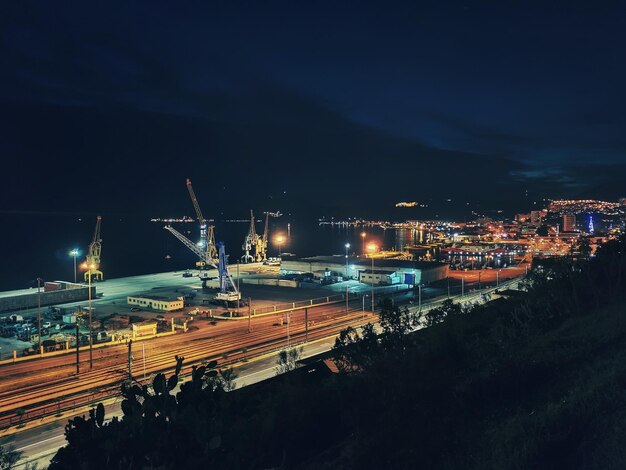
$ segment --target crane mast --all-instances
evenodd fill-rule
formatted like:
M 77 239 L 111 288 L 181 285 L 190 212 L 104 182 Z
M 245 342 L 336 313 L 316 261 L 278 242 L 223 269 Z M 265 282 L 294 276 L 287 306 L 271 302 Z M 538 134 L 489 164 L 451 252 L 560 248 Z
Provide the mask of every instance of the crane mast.
M 217 250 L 215 245 L 214 230 L 214 226 L 209 226 L 207 219 L 205 219 L 202 213 L 190 179 L 188 177 L 186 180 L 188 191 L 192 201 L 200 228 L 200 240 L 199 245 L 206 253 L 205 258 L 211 258 L 213 266 L 217 262 L 218 258 Z
M 219 262 L 218 266 L 220 290 L 216 295 L 216 300 L 222 300 L 227 302 L 235 302 L 241 299 L 241 295 L 236 286 L 231 275 L 228 270 L 227 257 L 225 253 L 225 246 L 222 241 L 217 244 L 219 256 Z
M 250 226 L 248 234 L 247 234 L 242 247 L 244 253 L 240 260 L 244 263 L 248 263 L 257 261 L 257 255 L 256 251 L 257 249 L 259 237 L 256 233 L 255 228 L 253 211 L 250 209 Z M 254 250 L 255 251 L 254 255 L 250 253 Z
M 101 235 L 100 231 L 101 225 L 101 216 L 97 216 L 96 224 L 92 241 L 89 246 L 88 253 L 84 265 L 87 269 L 84 275 L 85 282 L 89 281 L 90 275 L 92 281 L 103 281 L 103 273 L 99 270 L 100 266 L 101 246 Z
M 258 262 L 263 262 L 267 260 L 267 251 L 269 240 L 268 241 L 269 231 L 269 217 L 270 213 L 266 211 L 266 215 L 264 229 L 262 237 L 259 237 L 257 249 L 257 253 L 259 258 Z

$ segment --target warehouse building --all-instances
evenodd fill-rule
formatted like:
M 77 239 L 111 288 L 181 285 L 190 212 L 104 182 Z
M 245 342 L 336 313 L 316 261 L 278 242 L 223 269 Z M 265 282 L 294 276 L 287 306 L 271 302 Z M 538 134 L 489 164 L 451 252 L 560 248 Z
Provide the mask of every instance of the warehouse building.
M 174 311 L 183 309 L 184 305 L 184 297 L 174 297 L 176 298 L 150 295 L 142 295 L 140 296 L 127 297 L 127 303 L 130 305 L 136 306 L 140 308 L 148 308 L 161 311 Z
M 281 264 L 281 274 L 301 274 L 308 273 L 312 274 L 317 278 L 327 277 L 349 279 L 356 279 L 361 282 L 379 284 L 402 284 L 415 285 L 431 283 L 448 277 L 448 267 L 447 263 L 378 258 L 374 258 L 374 270 L 372 271 L 372 258 L 350 257 L 346 260 L 345 256 L 338 255 L 336 256 L 320 256 L 297 259 L 284 259 Z

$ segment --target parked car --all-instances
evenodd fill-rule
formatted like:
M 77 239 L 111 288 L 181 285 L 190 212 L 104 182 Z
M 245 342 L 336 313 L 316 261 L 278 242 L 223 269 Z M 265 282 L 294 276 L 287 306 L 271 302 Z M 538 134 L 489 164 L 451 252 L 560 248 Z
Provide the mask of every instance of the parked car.
M 50 328 L 52 325 L 53 324 L 49 321 L 45 321 L 47 322 L 43 322 L 42 327 L 43 328 Z
M 132 312 L 136 312 L 141 311 L 141 309 L 136 307 L 133 307 L 129 310 Z

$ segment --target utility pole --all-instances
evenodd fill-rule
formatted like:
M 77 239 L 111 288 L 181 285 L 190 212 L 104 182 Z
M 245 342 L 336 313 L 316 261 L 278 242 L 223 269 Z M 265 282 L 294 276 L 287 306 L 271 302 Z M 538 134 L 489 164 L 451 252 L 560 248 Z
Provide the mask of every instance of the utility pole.
M 37 277 L 38 288 L 37 292 L 38 302 L 38 315 L 37 313 L 38 321 L 38 345 L 39 353 L 41 353 L 42 344 L 41 333 L 41 299 L 40 295 L 41 295 L 40 291 L 41 283 L 41 278 Z
M 462 286 L 462 291 L 461 296 L 464 297 L 464 277 L 461 278 L 462 283 L 461 288 Z
M 422 307 L 422 288 L 421 284 L 419 285 L 418 286 L 418 312 L 421 313 Z
M 372 263 L 372 285 L 371 289 L 372 303 L 372 313 L 374 313 L 375 304 L 374 301 L 374 259 L 373 252 L 371 257 Z
M 239 318 L 240 302 L 241 293 L 240 288 L 240 283 L 239 278 L 240 280 L 239 262 L 237 262 L 237 290 L 239 293 L 239 295 L 237 299 L 237 315 Z
M 348 312 L 349 308 L 349 288 L 350 287 L 346 286 L 346 313 Z
M 76 332 L 76 373 L 78 376 L 79 372 L 79 364 L 80 360 L 79 353 L 79 340 L 80 342 L 79 335 L 79 325 L 78 321 L 79 319 L 78 312 L 76 312 L 75 322 Z
M 251 299 L 249 296 L 248 301 L 248 333 L 250 333 L 252 332 L 251 325 Z
M 362 300 L 362 321 L 364 325 L 365 323 L 365 299 L 366 295 L 364 294 L 363 293 Z
M 143 366 L 143 370 L 144 380 L 146 377 L 146 365 L 145 346 L 145 342 L 142 342 L 142 350 Z
M 481 290 L 481 272 L 479 269 L 478 278 L 478 289 L 480 293 Z
M 496 272 L 496 286 L 498 289 L 499 285 L 499 270 L 500 272 L 499 268 Z
M 132 350 L 132 339 L 130 339 L 128 343 L 128 375 L 129 385 L 132 384 L 132 378 L 133 380 L 132 371 L 132 363 L 133 359 Z
M 90 370 L 93 369 L 93 349 L 92 326 L 92 290 L 91 283 L 92 279 L 91 268 L 90 264 L 88 272 L 88 295 L 89 317 L 89 323 L 88 327 L 89 333 L 89 364 Z
M 308 308 L 305 308 L 305 341 L 308 342 Z
M 291 312 L 288 312 L 287 315 L 287 348 L 291 347 L 290 346 L 290 326 Z

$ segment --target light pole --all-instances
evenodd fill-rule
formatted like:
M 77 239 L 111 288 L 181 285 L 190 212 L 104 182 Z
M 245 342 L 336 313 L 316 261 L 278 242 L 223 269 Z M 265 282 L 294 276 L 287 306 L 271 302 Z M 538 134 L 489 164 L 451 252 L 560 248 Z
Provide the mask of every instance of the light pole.
M 418 286 L 418 313 L 421 313 L 422 309 L 422 286 L 420 283 Z
M 93 349 L 92 326 L 92 292 L 91 288 L 92 276 L 92 269 L 95 267 L 92 263 L 88 265 L 84 262 L 83 267 L 88 269 L 88 306 L 89 314 L 88 321 L 89 343 L 89 359 L 90 369 L 94 368 L 93 367 Z
M 279 250 L 279 258 L 283 257 L 282 256 L 282 252 L 281 250 L 282 244 L 285 240 L 285 237 L 282 235 L 278 235 L 275 240 L 278 246 Z
M 76 285 L 77 281 L 77 269 L 76 260 L 78 253 L 79 255 L 78 249 L 74 249 L 69 252 L 69 253 L 72 257 L 73 255 L 74 273 L 74 282 Z
M 348 250 L 350 247 L 351 246 L 350 243 L 346 243 L 345 245 L 346 255 L 345 253 L 346 265 L 346 280 L 349 276 L 348 259 Z
M 371 255 L 372 266 L 371 271 L 372 269 L 372 276 L 371 297 L 372 297 L 371 302 L 371 306 L 372 312 L 373 314 L 375 310 L 374 289 L 374 254 L 378 247 L 374 244 L 369 244 L 367 248 L 371 252 L 370 257 Z
M 38 277 L 37 280 L 38 288 L 37 286 L 38 302 L 38 311 L 37 315 L 38 321 L 38 339 L 39 353 L 41 354 L 42 343 L 41 334 L 41 300 L 40 293 L 41 281 L 42 279 Z
M 365 254 L 365 242 L 366 232 L 363 231 L 361 234 L 362 242 L 362 254 Z

